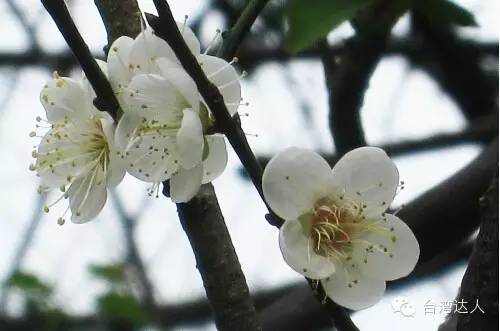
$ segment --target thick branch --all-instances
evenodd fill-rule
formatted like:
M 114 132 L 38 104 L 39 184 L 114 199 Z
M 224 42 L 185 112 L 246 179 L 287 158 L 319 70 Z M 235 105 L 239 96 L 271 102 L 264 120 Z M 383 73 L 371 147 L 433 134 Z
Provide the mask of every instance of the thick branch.
M 180 220 L 191 244 L 196 258 L 197 266 L 202 277 L 207 296 L 213 311 L 216 325 L 219 330 L 244 330 L 252 331 L 260 329 L 255 309 L 251 300 L 245 278 L 240 265 L 216 198 L 215 193 L 211 184 L 206 184 L 201 187 L 197 195 L 187 203 L 178 204 L 177 207 Z
M 73 53 L 78 60 L 87 78 L 91 84 L 97 96 L 94 102 L 99 109 L 107 112 L 116 120 L 119 114 L 120 108 L 118 101 L 106 77 L 99 67 L 96 61 L 93 57 L 88 47 L 76 27 L 63 0 L 41 0 L 48 13 L 50 14 Z
M 123 35 L 135 38 L 141 30 L 141 13 L 136 0 L 123 0 L 119 1 L 109 0 L 94 0 L 97 7 L 105 25 L 108 37 L 108 46 L 112 44 L 114 40 Z
M 412 12 L 412 30 L 411 34 L 415 40 L 419 40 L 422 48 L 426 50 L 423 57 L 417 55 L 410 58 L 412 62 L 420 66 L 428 72 L 436 81 L 457 103 L 467 118 L 472 119 L 489 114 L 498 110 L 498 79 L 492 79 L 485 74 L 484 69 L 483 54 L 478 53 L 472 43 L 462 40 L 451 26 L 437 26 L 418 13 Z M 426 58 L 432 58 L 434 66 L 425 66 Z M 498 58 L 498 47 L 493 54 Z
M 461 289 L 457 299 L 464 300 L 468 309 L 469 314 L 457 314 L 458 320 L 458 331 L 493 330 L 497 330 L 499 321 L 498 308 L 498 299 L 499 259 L 498 248 L 499 240 L 498 203 L 499 199 L 498 192 L 498 173 L 494 179 L 491 186 L 481 199 L 481 226 L 470 261 L 462 281 Z M 471 312 L 475 307 L 476 301 L 484 312 L 484 314 L 478 310 Z

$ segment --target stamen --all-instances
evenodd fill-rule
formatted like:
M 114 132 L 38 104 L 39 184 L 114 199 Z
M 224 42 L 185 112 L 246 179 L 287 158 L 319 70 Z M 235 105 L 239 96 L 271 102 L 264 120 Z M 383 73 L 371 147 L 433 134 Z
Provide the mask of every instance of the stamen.
M 231 61 L 227 63 L 215 71 L 211 73 L 206 77 L 209 78 L 209 79 L 215 76 L 225 70 L 225 69 L 233 64 L 238 62 L 239 61 L 237 57 L 234 57 Z
M 208 53 L 216 43 L 217 40 L 220 35 L 221 31 L 220 29 L 217 29 L 215 35 L 209 43 L 203 54 L 205 55 L 209 54 Z
M 184 33 L 185 28 L 187 23 L 188 17 L 188 15 L 185 15 L 184 18 L 184 20 L 181 31 L 181 35 L 185 34 Z
M 64 193 L 53 202 L 48 205 L 44 206 L 48 209 L 54 206 L 55 205 L 64 198 L 67 198 L 67 193 Z

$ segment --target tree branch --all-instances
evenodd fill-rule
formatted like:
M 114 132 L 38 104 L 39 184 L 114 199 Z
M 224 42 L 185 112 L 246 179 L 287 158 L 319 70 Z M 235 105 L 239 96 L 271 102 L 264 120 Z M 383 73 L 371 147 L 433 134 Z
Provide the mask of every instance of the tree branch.
M 188 237 L 194 252 L 198 269 L 203 281 L 207 296 L 213 311 L 218 330 L 235 330 L 250 331 L 261 330 L 258 321 L 257 315 L 251 299 L 244 275 L 242 271 L 214 191 L 212 184 L 205 184 L 190 202 L 177 204 L 178 213 L 182 226 Z
M 87 78 L 91 84 L 97 96 L 94 102 L 97 108 L 103 111 L 107 111 L 115 120 L 119 117 L 120 106 L 111 86 L 106 77 L 99 67 L 96 61 L 92 56 L 88 47 L 76 27 L 63 0 L 40 0 L 49 14 L 50 14 L 73 53 L 78 60 Z
M 391 157 L 395 157 L 415 153 L 456 146 L 463 144 L 476 143 L 485 144 L 491 142 L 494 138 L 498 136 L 498 118 L 496 114 L 495 115 L 477 119 L 469 123 L 467 127 L 460 132 L 452 133 L 442 133 L 419 139 L 411 139 L 389 144 L 377 145 L 382 149 Z M 320 153 L 328 162 L 332 166 L 339 160 L 341 156 L 337 154 Z M 258 161 L 265 167 L 272 157 L 267 155 L 257 156 Z
M 355 148 L 367 145 L 361 121 L 360 111 L 368 85 L 369 80 L 376 66 L 384 51 L 389 38 L 392 27 L 401 13 L 399 6 L 383 1 L 373 1 L 371 5 L 360 11 L 351 23 L 356 31 L 356 35 L 348 40 L 342 53 L 338 54 L 335 63 L 329 56 L 328 44 L 323 41 L 322 56 L 329 96 L 329 104 L 330 110 L 329 123 L 337 154 L 342 155 Z
M 196 58 L 190 51 L 178 29 L 169 7 L 163 0 L 154 0 L 156 6 L 158 11 L 159 18 L 153 15 L 146 13 L 146 18 L 157 35 L 168 43 L 186 71 L 194 80 L 200 93 L 210 109 L 216 120 L 217 129 L 224 133 L 247 171 L 253 183 L 262 199 L 267 206 L 263 195 L 261 179 L 263 171 L 260 165 L 256 159 L 249 145 L 245 135 L 241 127 L 230 115 L 224 103 L 223 97 L 218 89 L 206 76 Z M 276 216 L 268 206 L 270 214 L 274 216 L 268 219 L 273 225 L 277 226 L 281 225 L 283 221 Z
M 18 272 L 23 260 L 27 253 L 37 228 L 40 223 L 40 220 L 43 215 L 41 212 L 46 202 L 48 195 L 47 193 L 43 193 L 37 197 L 37 202 L 33 210 L 33 213 L 26 229 L 20 241 L 20 245 L 16 250 L 7 273 L 6 274 L 5 280 L 9 279 Z M 3 287 L 0 297 L 0 313 L 4 313 L 9 296 L 10 292 L 10 287 Z
M 141 30 L 141 12 L 136 0 L 119 1 L 109 0 L 94 0 L 95 4 L 98 9 L 104 23 L 107 32 L 108 40 L 108 48 L 119 36 L 128 36 L 134 39 Z
M 493 330 L 497 329 L 499 321 L 498 308 L 498 297 L 499 287 L 498 283 L 499 275 L 499 259 L 498 248 L 499 240 L 498 203 L 499 199 L 498 192 L 498 173 L 497 173 L 489 189 L 482 197 L 480 202 L 481 206 L 481 216 L 482 220 L 480 230 L 466 271 L 462 281 L 461 289 L 457 299 L 466 301 L 466 306 L 469 313 L 465 314 L 457 314 L 458 327 L 457 331 Z M 475 307 L 476 301 L 484 312 L 478 311 L 470 312 Z
M 279 227 L 283 224 L 283 220 L 273 213 L 265 200 L 262 189 L 262 169 L 255 157 L 240 126 L 231 117 L 224 103 L 223 98 L 218 89 L 214 84 L 209 81 L 196 59 L 189 49 L 178 29 L 174 18 L 167 3 L 162 0 L 153 0 L 158 11 L 159 19 L 154 16 L 146 13 L 146 18 L 155 31 L 156 34 L 167 42 L 170 46 L 186 71 L 194 80 L 200 93 L 212 112 L 216 120 L 218 128 L 225 134 L 250 176 L 254 185 L 268 208 L 269 212 L 266 218 L 271 224 Z M 333 319 L 335 324 L 340 331 L 357 329 L 342 308 L 327 298 L 326 306 L 330 315 Z M 327 297 L 320 285 L 317 296 L 319 300 L 323 301 Z M 249 23 L 241 24 L 247 26 Z M 311 285 L 311 280 L 307 280 Z
M 146 269 L 142 259 L 134 237 L 134 231 L 135 227 L 134 220 L 130 218 L 126 212 L 122 202 L 117 193 L 112 189 L 111 194 L 115 209 L 118 214 L 123 227 L 125 238 L 125 243 L 127 251 L 126 254 L 126 260 L 133 266 L 138 278 L 142 292 L 142 300 L 146 308 L 148 308 L 151 312 L 156 313 L 157 311 L 156 302 L 154 296 L 154 288 L 148 277 Z
M 478 199 L 487 188 L 498 164 L 498 138 L 487 147 L 468 165 L 441 184 L 430 190 L 403 208 L 398 215 L 402 219 L 407 223 L 414 233 L 420 243 L 420 263 L 426 261 L 439 252 L 466 239 L 479 226 L 479 208 Z
M 228 61 L 235 55 L 237 50 L 253 24 L 269 0 L 251 0 L 245 8 L 234 25 L 230 30 L 224 32 L 222 35 L 224 41 L 217 53 L 217 56 Z

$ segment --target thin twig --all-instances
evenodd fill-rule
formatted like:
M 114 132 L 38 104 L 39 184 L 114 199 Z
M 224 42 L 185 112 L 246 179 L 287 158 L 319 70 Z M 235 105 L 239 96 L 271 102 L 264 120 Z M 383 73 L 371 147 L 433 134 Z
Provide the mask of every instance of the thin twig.
M 235 55 L 238 48 L 242 41 L 249 32 L 251 27 L 269 0 L 252 0 L 247 5 L 234 25 L 230 30 L 223 32 L 222 36 L 224 41 L 217 53 L 217 56 L 228 61 Z
M 169 44 L 186 71 L 194 80 L 200 93 L 212 112 L 216 120 L 217 129 L 224 133 L 233 147 L 241 162 L 243 164 L 262 199 L 266 204 L 262 189 L 262 178 L 263 170 L 252 151 L 241 127 L 230 115 L 224 103 L 223 97 L 218 89 L 206 76 L 196 58 L 191 52 L 178 29 L 174 18 L 167 3 L 162 0 L 153 0 L 158 11 L 159 17 L 146 13 L 146 18 L 159 37 L 165 40 Z M 284 222 L 280 218 L 274 215 L 268 205 L 268 208 L 272 217 L 268 218 L 275 226 L 279 226 Z
M 120 107 L 119 103 L 114 93 L 110 84 L 105 75 L 101 70 L 75 25 L 63 0 L 40 0 L 49 14 L 50 14 L 67 43 L 78 60 L 87 78 L 91 84 L 97 96 L 94 102 L 97 108 L 103 111 L 107 111 L 116 121 L 119 117 Z

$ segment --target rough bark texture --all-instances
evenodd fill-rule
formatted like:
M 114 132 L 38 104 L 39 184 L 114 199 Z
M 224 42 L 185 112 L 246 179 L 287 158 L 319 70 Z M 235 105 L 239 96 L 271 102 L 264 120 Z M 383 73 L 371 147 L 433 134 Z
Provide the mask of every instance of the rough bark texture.
M 108 45 L 111 45 L 114 40 L 123 35 L 133 38 L 141 31 L 141 13 L 136 0 L 122 0 L 118 1 L 112 0 L 95 0 L 95 3 L 99 11 L 105 25 L 108 37 Z
M 466 301 L 469 313 L 465 314 L 457 314 L 458 320 L 457 331 L 494 330 L 498 330 L 499 316 L 499 310 L 498 299 L 499 287 L 498 283 L 499 275 L 498 228 L 499 224 L 498 219 L 498 204 L 499 200 L 498 189 L 498 175 L 497 173 L 492 184 L 488 190 L 480 200 L 481 210 L 481 226 L 468 267 L 462 281 L 461 289 L 458 299 Z M 472 313 L 471 310 L 476 306 L 476 300 L 478 300 L 479 306 L 484 310 L 484 314 L 478 310 Z
M 214 313 L 215 321 L 218 330 L 228 330 L 251 331 L 260 330 L 257 320 L 256 312 L 249 294 L 249 290 L 225 223 L 212 185 L 206 184 L 201 187 L 197 195 L 190 202 L 177 205 L 179 217 L 184 230 L 188 237 L 194 252 L 197 264 L 209 301 Z

